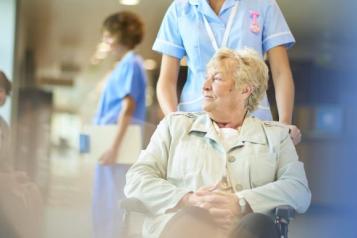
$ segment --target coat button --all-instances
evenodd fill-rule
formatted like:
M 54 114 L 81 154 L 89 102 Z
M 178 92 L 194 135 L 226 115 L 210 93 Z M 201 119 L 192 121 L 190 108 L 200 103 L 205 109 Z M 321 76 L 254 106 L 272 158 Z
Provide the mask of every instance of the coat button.
M 229 156 L 228 159 L 229 162 L 232 163 L 236 161 L 236 158 L 233 156 Z
M 236 191 L 241 191 L 243 189 L 242 185 L 238 184 L 235 185 Z

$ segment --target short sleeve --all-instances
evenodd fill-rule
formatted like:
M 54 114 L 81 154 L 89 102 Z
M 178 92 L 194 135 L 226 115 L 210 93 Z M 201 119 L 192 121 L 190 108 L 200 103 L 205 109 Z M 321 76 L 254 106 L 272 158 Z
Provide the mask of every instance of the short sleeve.
M 272 48 L 283 44 L 286 48 L 290 48 L 295 42 L 295 40 L 283 15 L 278 5 L 275 0 L 269 0 L 269 4 L 268 4 L 265 16 L 265 22 L 263 32 L 263 49 L 264 53 Z
M 136 63 L 132 63 L 127 65 L 127 71 L 124 78 L 125 78 L 124 87 L 124 91 L 123 97 L 127 96 L 131 96 L 137 103 L 139 100 L 140 95 L 144 93 L 143 91 L 142 93 L 143 88 L 144 80 L 142 75 L 140 66 Z
M 185 54 L 185 50 L 179 30 L 178 23 L 178 17 L 176 5 L 176 0 L 170 6 L 167 11 L 162 22 L 159 32 L 155 41 L 152 49 L 155 51 L 181 59 Z

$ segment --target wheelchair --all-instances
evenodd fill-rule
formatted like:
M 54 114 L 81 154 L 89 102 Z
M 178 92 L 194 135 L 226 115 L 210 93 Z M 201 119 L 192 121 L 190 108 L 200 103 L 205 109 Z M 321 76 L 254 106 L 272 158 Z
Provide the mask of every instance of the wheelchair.
M 120 237 L 127 238 L 142 238 L 141 233 L 142 232 L 141 228 L 145 215 L 146 214 L 150 214 L 148 210 L 145 206 L 140 200 L 133 198 L 128 198 L 121 200 L 119 206 L 124 210 L 124 214 L 123 219 L 124 228 Z M 288 238 L 288 226 L 290 222 L 295 216 L 295 211 L 292 207 L 288 206 L 279 206 L 274 209 L 274 222 L 276 225 L 280 234 L 280 238 Z

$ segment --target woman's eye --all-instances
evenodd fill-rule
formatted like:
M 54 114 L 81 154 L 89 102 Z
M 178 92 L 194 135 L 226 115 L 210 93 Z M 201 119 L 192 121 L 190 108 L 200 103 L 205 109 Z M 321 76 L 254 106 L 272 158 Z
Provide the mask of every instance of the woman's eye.
M 213 81 L 214 77 L 211 75 L 206 75 L 205 78 L 205 80 L 211 80 L 212 79 Z

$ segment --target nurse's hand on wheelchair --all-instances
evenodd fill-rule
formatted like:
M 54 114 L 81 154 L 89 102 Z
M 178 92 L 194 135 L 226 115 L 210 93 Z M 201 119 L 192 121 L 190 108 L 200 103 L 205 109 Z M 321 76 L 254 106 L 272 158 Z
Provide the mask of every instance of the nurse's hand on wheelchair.
M 299 144 L 301 141 L 302 135 L 300 130 L 297 126 L 293 125 L 287 125 L 287 126 L 289 129 L 289 133 L 292 140 L 294 144 L 295 145 Z

